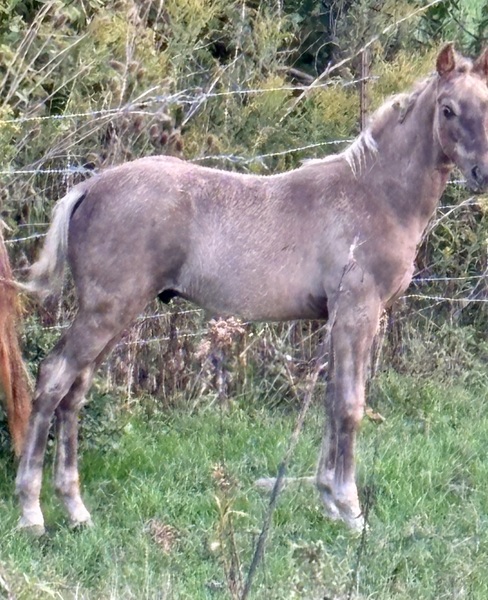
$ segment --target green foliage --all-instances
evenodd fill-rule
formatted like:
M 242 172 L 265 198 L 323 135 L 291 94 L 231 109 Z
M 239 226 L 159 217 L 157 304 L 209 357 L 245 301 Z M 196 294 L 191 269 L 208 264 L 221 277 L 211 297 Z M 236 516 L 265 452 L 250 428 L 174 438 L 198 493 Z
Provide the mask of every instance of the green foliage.
M 133 405 L 129 421 L 126 408 L 117 397 L 94 398 L 103 408 L 99 415 L 107 428 L 91 437 L 94 423 L 83 420 L 81 473 L 86 499 L 95 519 L 94 529 L 72 532 L 53 496 L 48 479 L 43 502 L 51 526 L 44 539 L 32 540 L 16 531 L 17 510 L 11 493 L 14 475 L 9 452 L 0 451 L 0 535 L 2 539 L 1 581 L 16 598 L 80 597 L 88 600 L 102 598 L 231 598 L 234 579 L 225 568 L 233 551 L 236 565 L 245 577 L 269 498 L 252 485 L 258 477 L 275 474 L 296 418 L 293 412 L 262 407 L 262 390 L 257 385 L 247 403 L 225 408 L 153 413 L 150 420 L 142 409 Z M 365 422 L 359 444 L 359 483 L 364 503 L 368 498 L 370 527 L 363 541 L 324 517 L 317 491 L 305 485 L 290 486 L 281 493 L 262 564 L 251 597 L 263 599 L 345 597 L 353 589 L 353 598 L 396 600 L 464 597 L 481 599 L 487 595 L 487 473 L 485 434 L 488 424 L 485 412 L 487 376 L 485 370 L 483 387 L 441 382 L 434 373 L 429 378 L 401 375 L 390 369 L 377 378 L 373 391 L 377 409 L 386 419 L 384 423 Z M 289 470 L 291 477 L 313 474 L 322 430 L 321 402 L 318 398 L 307 419 Z M 107 443 L 106 431 L 111 431 L 111 443 Z
M 32 260 L 40 241 L 35 236 L 44 231 L 53 202 L 86 174 L 55 172 L 71 166 L 97 169 L 144 155 L 166 153 L 193 159 L 226 155 L 233 160 L 206 158 L 207 164 L 265 174 L 296 167 L 303 158 L 335 152 L 345 146 L 335 141 L 354 137 L 359 131 L 358 87 L 351 83 L 359 74 L 355 53 L 375 35 L 368 92 L 372 111 L 390 94 L 407 89 L 433 66 L 440 36 L 425 29 L 461 16 L 477 33 L 483 30 L 487 9 L 478 3 L 440 3 L 413 17 L 420 2 L 317 2 L 229 2 L 225 0 L 137 1 L 127 0 L 68 2 L 53 0 L 43 3 L 11 0 L 0 7 L 0 152 L 3 170 L 31 170 L 35 173 L 6 173 L 1 195 L 1 215 L 12 228 L 11 238 L 30 238 L 10 247 L 14 265 L 20 269 Z M 204 315 L 176 302 L 173 309 L 157 319 L 149 315 L 164 312 L 156 303 L 117 348 L 98 385 L 106 391 L 108 382 L 131 395 L 142 392 L 156 395 L 161 406 L 204 402 L 215 397 L 214 374 L 195 358 L 200 344 L 208 338 Z M 408 312 L 397 308 L 397 320 L 427 332 L 429 322 L 440 328 L 443 321 L 485 331 L 487 236 L 486 203 L 483 199 L 452 211 L 443 208 L 419 253 L 419 275 L 436 280 L 411 288 L 422 295 L 455 298 L 455 303 L 411 299 Z M 246 360 L 228 362 L 229 394 L 245 394 L 249 380 L 265 379 L 271 403 L 296 401 L 295 384 L 306 376 L 306 360 L 314 351 L 307 346 L 320 336 L 299 324 L 288 326 L 250 326 L 245 333 L 251 343 L 240 348 Z M 68 284 L 63 302 L 44 309 L 28 304 L 24 352 L 33 370 L 59 334 L 56 323 L 69 321 L 76 307 Z M 321 73 L 330 61 L 353 58 L 290 111 L 303 70 L 308 77 Z M 442 204 L 450 207 L 466 198 L 465 192 L 450 186 Z M 392 328 L 390 355 L 394 361 L 398 333 Z M 284 367 L 282 356 L 292 357 Z M 402 336 L 415 345 L 408 332 Z
M 425 44 L 431 44 L 433 40 L 446 40 L 455 41 L 459 47 L 474 53 L 480 52 L 486 43 L 488 32 L 488 5 L 482 0 L 449 0 L 430 7 L 423 16 L 418 32 L 418 40 Z

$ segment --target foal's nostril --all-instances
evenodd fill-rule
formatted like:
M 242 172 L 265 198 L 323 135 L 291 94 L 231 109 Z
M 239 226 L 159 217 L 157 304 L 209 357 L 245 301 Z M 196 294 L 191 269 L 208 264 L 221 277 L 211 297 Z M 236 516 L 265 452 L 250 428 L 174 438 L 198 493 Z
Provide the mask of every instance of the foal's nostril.
M 484 179 L 483 178 L 480 168 L 477 165 L 472 168 L 471 172 L 473 179 L 478 183 L 482 183 L 480 182 Z

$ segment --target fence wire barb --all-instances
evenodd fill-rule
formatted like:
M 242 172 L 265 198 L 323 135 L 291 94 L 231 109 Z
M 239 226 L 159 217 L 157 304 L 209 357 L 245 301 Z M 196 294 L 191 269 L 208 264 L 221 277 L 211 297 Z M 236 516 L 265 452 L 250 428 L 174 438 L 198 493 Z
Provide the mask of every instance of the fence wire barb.
M 42 238 L 47 236 L 47 233 L 40 233 L 38 234 L 34 234 L 27 236 L 19 238 L 13 238 L 5 241 L 6 244 L 9 245 L 13 244 L 32 240 Z
M 145 100 L 137 99 L 118 107 L 54 115 L 42 115 L 6 118 L 0 120 L 0 125 L 15 125 L 27 123 L 39 123 L 53 121 L 59 121 L 89 118 L 112 117 L 142 114 L 156 115 L 157 113 L 140 112 L 147 108 L 160 104 L 166 106 L 174 104 L 195 105 L 200 105 L 208 100 L 236 96 L 243 96 L 282 92 L 306 91 L 310 87 L 305 85 L 284 85 L 266 88 L 248 88 L 219 91 L 205 91 L 198 87 L 190 88 L 173 93 L 165 94 L 159 94 Z M 365 78 L 359 78 L 348 81 L 341 82 L 337 79 L 321 83 L 315 86 L 316 89 L 331 87 L 340 87 L 344 88 L 351 87 L 366 80 L 377 80 L 379 76 L 370 76 Z M 154 91 L 153 87 L 145 93 L 141 94 L 140 98 Z
M 0 175 L 23 175 L 23 174 L 27 175 L 34 174 L 34 175 L 41 174 L 58 174 L 62 175 L 79 174 L 93 174 L 95 170 L 80 165 L 78 166 L 75 165 L 59 169 L 55 168 L 35 169 L 26 168 L 14 169 L 6 169 L 0 170 Z
M 464 303 L 488 303 L 488 298 L 473 298 L 469 297 L 463 298 L 457 298 L 440 296 L 432 295 L 412 294 L 408 294 L 401 297 L 403 299 L 407 299 L 414 298 L 424 300 L 429 300 L 439 302 Z

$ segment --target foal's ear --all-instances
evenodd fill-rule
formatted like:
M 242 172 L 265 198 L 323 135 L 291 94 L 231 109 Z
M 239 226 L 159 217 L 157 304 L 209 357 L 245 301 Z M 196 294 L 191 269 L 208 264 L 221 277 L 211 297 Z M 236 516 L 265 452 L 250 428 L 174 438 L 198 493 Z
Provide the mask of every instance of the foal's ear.
M 453 43 L 451 42 L 443 47 L 440 52 L 437 58 L 436 64 L 437 72 L 440 76 L 447 74 L 451 72 L 455 69 L 456 65 L 456 54 Z
M 488 80 L 488 47 L 484 49 L 484 50 L 475 62 L 473 67 L 473 71 L 478 73 Z

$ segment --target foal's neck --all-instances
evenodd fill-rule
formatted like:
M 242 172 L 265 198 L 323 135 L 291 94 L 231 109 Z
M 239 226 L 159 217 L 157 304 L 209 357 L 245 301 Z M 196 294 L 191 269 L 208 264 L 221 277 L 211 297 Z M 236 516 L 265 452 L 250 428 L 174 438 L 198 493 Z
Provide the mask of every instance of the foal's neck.
M 435 129 L 436 80 L 432 79 L 419 94 L 403 120 L 401 109 L 392 105 L 376 125 L 373 120 L 372 133 L 378 147 L 377 158 L 369 176 L 381 178 L 389 189 L 392 207 L 404 219 L 415 221 L 420 236 L 434 212 L 445 187 L 452 166 L 442 152 Z

